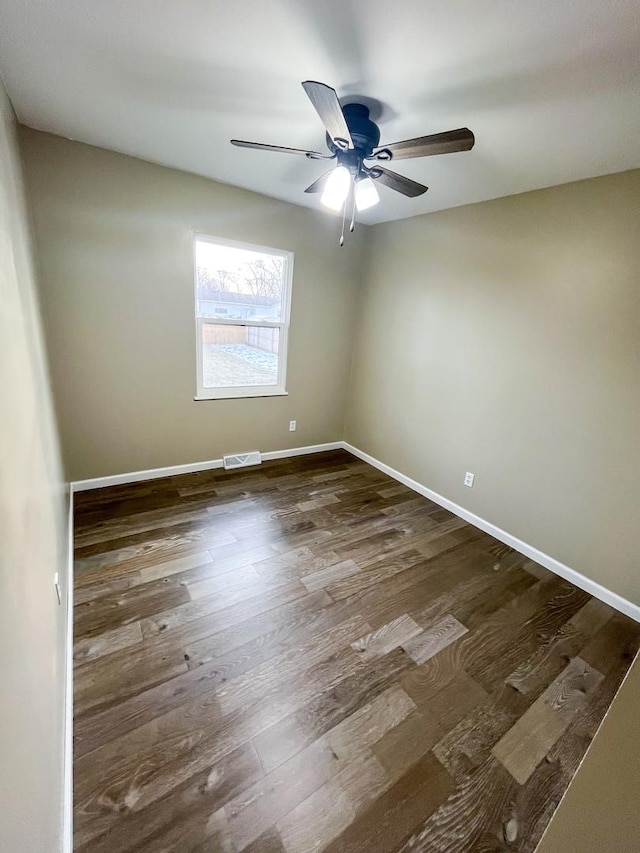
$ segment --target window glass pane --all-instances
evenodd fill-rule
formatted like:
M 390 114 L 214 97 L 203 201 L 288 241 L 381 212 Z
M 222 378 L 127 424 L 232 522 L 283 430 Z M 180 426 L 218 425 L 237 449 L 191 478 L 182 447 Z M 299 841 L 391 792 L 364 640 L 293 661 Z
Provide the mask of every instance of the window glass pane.
M 283 299 L 287 260 L 285 256 L 217 244 L 206 240 L 196 239 L 196 252 L 197 312 L 199 316 L 222 317 L 226 319 L 281 320 L 283 316 Z
M 278 375 L 279 329 L 270 327 L 223 325 L 211 323 L 202 323 L 202 334 L 203 387 L 208 389 L 241 386 L 263 386 L 276 385 Z

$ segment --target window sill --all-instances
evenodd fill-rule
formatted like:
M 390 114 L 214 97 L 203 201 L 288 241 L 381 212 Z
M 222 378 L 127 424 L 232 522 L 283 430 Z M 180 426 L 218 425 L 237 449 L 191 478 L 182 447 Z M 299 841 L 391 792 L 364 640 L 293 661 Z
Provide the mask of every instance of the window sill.
M 284 396 L 288 396 L 288 392 L 282 388 L 270 388 L 260 389 L 252 388 L 242 389 L 235 388 L 231 389 L 218 389 L 206 395 L 197 395 L 193 397 L 194 401 L 205 401 L 225 399 L 241 399 L 261 397 Z

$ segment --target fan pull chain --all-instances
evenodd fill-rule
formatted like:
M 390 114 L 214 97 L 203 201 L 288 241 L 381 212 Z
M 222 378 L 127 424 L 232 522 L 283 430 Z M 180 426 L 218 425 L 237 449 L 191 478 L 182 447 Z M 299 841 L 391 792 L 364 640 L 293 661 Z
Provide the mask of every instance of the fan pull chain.
M 347 200 L 346 198 L 343 204 L 342 217 L 342 229 L 339 244 L 341 247 L 344 246 L 344 235 L 346 215 L 346 210 Z
M 353 233 L 355 229 L 355 214 L 356 204 L 355 189 L 354 187 L 353 198 L 352 213 L 351 217 L 350 232 Z

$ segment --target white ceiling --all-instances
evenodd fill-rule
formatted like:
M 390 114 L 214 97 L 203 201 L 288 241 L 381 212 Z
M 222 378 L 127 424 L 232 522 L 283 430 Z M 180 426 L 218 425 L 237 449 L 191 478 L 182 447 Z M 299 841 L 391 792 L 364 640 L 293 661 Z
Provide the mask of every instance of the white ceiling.
M 464 126 L 472 128 L 478 141 L 471 152 L 397 162 L 393 168 L 431 187 L 424 197 L 409 200 L 381 186 L 382 203 L 360 217 L 365 222 L 385 221 L 640 166 L 640 7 L 637 0 L 305 0 L 41 0 L 2 0 L 0 15 L 0 70 L 19 118 L 26 125 L 202 175 L 310 207 L 320 206 L 318 196 L 305 196 L 303 188 L 323 172 L 325 164 L 285 155 L 233 148 L 228 141 L 232 137 L 324 151 L 323 129 L 299 82 L 312 78 L 333 85 L 341 96 L 364 95 L 382 102 L 382 143 Z

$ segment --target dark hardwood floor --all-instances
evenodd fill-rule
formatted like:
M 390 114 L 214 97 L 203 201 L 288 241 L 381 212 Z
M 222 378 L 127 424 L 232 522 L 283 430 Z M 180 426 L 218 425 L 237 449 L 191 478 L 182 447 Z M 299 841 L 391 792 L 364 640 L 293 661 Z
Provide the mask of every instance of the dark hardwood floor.
M 342 451 L 268 463 L 242 472 L 213 471 L 75 494 L 75 850 L 84 853 L 262 853 L 438 851 L 533 851 L 639 647 L 640 626 L 434 504 Z

